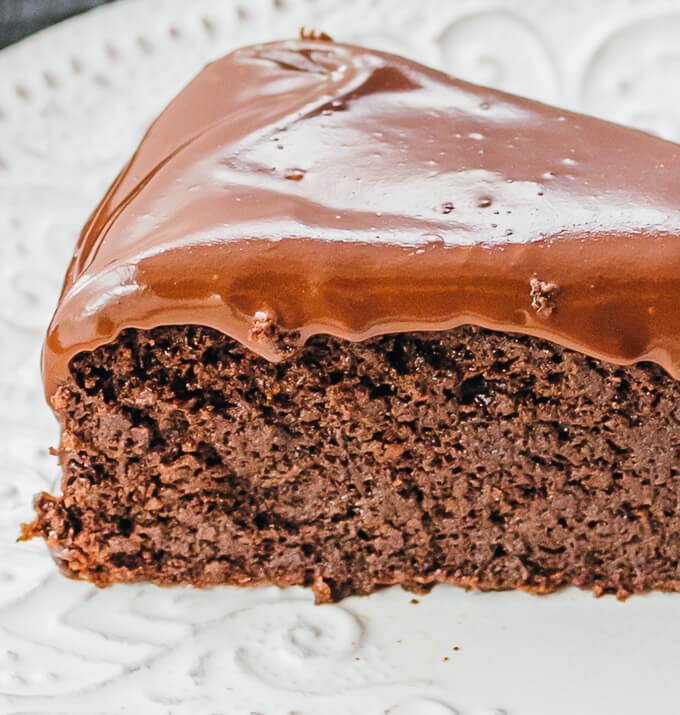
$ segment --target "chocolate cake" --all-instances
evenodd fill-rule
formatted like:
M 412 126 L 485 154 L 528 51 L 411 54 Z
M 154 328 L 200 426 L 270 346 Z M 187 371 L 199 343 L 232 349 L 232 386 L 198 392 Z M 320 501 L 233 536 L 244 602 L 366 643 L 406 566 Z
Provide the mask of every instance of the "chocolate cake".
M 149 581 L 161 584 L 301 584 L 313 587 L 318 601 L 329 601 L 395 584 L 419 591 L 441 582 L 484 589 L 522 588 L 544 593 L 569 584 L 622 596 L 651 589 L 680 590 L 680 147 L 637 131 L 469 84 L 401 58 L 322 38 L 245 47 L 208 66 L 161 114 L 82 231 L 45 344 L 43 366 L 47 398 L 61 422 L 62 495 L 36 497 L 37 520 L 24 528 L 24 537 L 43 536 L 65 574 L 99 583 Z

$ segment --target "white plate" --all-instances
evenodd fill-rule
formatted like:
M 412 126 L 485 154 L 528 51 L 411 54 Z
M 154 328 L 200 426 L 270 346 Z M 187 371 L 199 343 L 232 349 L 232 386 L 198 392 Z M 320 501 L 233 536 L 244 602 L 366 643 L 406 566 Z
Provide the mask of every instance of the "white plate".
M 59 472 L 46 447 L 57 442 L 56 425 L 43 401 L 39 372 L 41 342 L 78 229 L 157 111 L 206 61 L 244 43 L 294 36 L 301 25 L 325 30 L 337 38 L 397 51 L 468 78 L 646 128 L 680 140 L 680 3 L 621 0 L 527 0 L 483 2 L 476 0 L 240 0 L 123 0 L 51 29 L 0 54 L 0 594 L 0 713 L 202 713 L 451 715 L 636 714 L 678 712 L 677 666 L 680 662 L 680 596 L 654 594 L 621 602 L 571 590 L 543 598 L 517 593 L 479 595 L 441 586 L 413 605 L 411 595 L 397 589 L 316 608 L 308 591 L 276 588 L 196 590 L 117 586 L 104 591 L 60 577 L 41 543 L 15 544 L 19 521 L 31 519 L 30 498 L 39 490 L 53 487 Z

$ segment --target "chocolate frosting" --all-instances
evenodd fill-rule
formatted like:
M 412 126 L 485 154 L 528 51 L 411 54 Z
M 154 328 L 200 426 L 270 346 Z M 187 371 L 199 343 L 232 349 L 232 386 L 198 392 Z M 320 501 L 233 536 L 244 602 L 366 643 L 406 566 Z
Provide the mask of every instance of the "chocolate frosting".
M 652 359 L 680 377 L 680 147 L 640 132 L 463 82 L 399 57 L 332 42 L 302 39 L 243 48 L 208 66 L 159 116 L 82 231 L 45 344 L 42 364 L 48 397 L 67 374 L 69 360 L 77 353 L 110 341 L 124 328 L 193 323 L 217 328 L 271 361 L 281 359 L 281 343 L 270 336 L 291 330 L 299 342 L 318 332 L 356 340 L 388 332 L 446 329 L 465 323 L 538 336 L 616 364 Z

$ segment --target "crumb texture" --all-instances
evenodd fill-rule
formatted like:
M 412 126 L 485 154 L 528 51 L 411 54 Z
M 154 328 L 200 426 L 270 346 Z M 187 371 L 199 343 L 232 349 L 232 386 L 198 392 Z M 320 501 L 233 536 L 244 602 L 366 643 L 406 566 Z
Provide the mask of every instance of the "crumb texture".
M 569 583 L 622 597 L 651 589 L 680 590 L 680 479 L 678 475 L 680 405 L 678 384 L 654 364 L 623 367 L 603 363 L 538 339 L 465 327 L 446 332 L 391 335 L 356 343 L 318 335 L 274 365 L 216 331 L 193 325 L 124 331 L 114 343 L 77 356 L 52 401 L 64 428 L 59 452 L 63 470 L 62 496 L 41 495 L 36 499 L 37 517 L 23 535 L 45 537 L 64 572 L 105 586 L 113 582 L 153 581 L 162 584 L 301 584 L 313 587 L 318 601 L 328 601 L 394 584 L 422 592 L 438 581 L 482 589 L 522 588 L 544 593 Z

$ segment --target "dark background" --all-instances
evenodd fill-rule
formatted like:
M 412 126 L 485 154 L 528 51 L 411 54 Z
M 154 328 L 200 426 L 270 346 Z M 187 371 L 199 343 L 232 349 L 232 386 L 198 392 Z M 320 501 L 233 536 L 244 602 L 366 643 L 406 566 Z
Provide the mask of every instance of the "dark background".
M 61 20 L 113 0 L 0 0 L 0 48 L 4 47 L 17 41 L 30 34 Z

